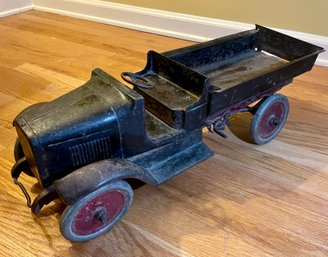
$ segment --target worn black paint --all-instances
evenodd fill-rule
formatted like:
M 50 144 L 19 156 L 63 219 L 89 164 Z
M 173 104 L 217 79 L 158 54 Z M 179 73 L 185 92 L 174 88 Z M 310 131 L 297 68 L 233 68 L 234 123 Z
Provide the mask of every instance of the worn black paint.
M 21 112 L 14 121 L 19 140 L 30 168 L 43 187 L 51 188 L 50 192 L 46 190 L 35 200 L 33 210 L 39 210 L 54 197 L 55 190 L 63 201 L 70 204 L 105 184 L 118 179 L 138 179 L 150 184 L 159 185 L 212 155 L 212 151 L 206 147 L 202 141 L 202 128 L 214 123 L 223 127 L 229 115 L 241 110 L 262 97 L 270 95 L 292 81 L 294 77 L 311 69 L 318 55 L 324 49 L 257 25 L 256 29 L 217 39 L 212 41 L 174 50 L 162 54 L 150 51 L 145 69 L 135 74 L 123 73 L 123 78 L 135 86 L 134 90 L 129 89 L 112 77 L 99 69 L 94 70 L 90 79 L 86 84 L 67 94 L 50 102 L 35 105 Z

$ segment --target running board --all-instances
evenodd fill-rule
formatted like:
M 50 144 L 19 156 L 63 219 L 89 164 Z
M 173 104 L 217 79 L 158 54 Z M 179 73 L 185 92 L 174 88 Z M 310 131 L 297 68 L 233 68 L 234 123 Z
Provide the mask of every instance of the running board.
M 198 130 L 185 137 L 174 142 L 152 150 L 139 155 L 128 158 L 129 161 L 137 165 L 146 172 L 149 177 L 152 177 L 153 185 L 158 185 L 163 183 L 178 175 L 193 166 L 207 159 L 213 155 L 213 153 L 202 141 L 202 130 Z

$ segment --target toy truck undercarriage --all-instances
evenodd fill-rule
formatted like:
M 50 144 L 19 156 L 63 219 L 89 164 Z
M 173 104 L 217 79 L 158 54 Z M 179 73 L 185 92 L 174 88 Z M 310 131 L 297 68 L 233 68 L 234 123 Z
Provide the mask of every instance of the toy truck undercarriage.
M 159 185 L 213 155 L 212 151 L 202 142 L 202 129 L 206 126 L 209 130 L 224 136 L 222 131 L 229 121 L 229 117 L 237 112 L 248 111 L 254 114 L 251 131 L 254 142 L 258 144 L 267 143 L 279 134 L 287 119 L 289 107 L 287 97 L 273 94 L 291 81 L 294 77 L 311 69 L 318 55 L 323 49 L 257 25 L 256 29 L 185 48 L 175 50 L 161 54 L 150 51 L 145 69 L 137 73 L 123 72 L 122 78 L 135 86 L 132 90 L 98 68 L 94 70 L 90 79 L 86 84 L 63 96 L 50 102 L 37 104 L 24 110 L 15 118 L 14 123 L 18 136 L 15 151 L 16 163 L 12 170 L 12 176 L 27 197 L 33 213 L 39 213 L 42 207 L 58 197 L 68 206 L 62 216 L 60 228 L 63 235 L 68 239 L 74 241 L 85 241 L 96 237 L 111 229 L 122 217 L 130 206 L 132 199 L 131 179 L 154 185 Z M 28 194 L 18 179 L 22 172 L 36 177 L 44 189 L 31 204 Z

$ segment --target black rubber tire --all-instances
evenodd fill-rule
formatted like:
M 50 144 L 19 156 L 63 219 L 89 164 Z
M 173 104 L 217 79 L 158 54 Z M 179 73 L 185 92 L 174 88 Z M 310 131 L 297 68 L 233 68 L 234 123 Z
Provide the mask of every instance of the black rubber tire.
M 255 113 L 252 120 L 251 125 L 251 137 L 254 143 L 260 145 L 265 144 L 269 142 L 275 138 L 280 132 L 284 126 L 287 120 L 289 111 L 289 106 L 288 99 L 286 96 L 279 94 L 275 94 L 265 99 L 258 108 Z
M 18 139 L 17 138 L 14 146 L 14 157 L 16 162 L 25 156 L 21 145 Z M 30 169 L 25 170 L 23 172 L 29 176 L 34 177 L 35 177 L 33 173 Z
M 123 181 L 118 181 L 108 184 L 85 196 L 71 206 L 67 206 L 62 215 L 60 225 L 60 229 L 63 236 L 67 239 L 73 242 L 81 242 L 93 239 L 112 229 L 121 219 L 130 207 L 133 197 L 133 191 L 131 187 L 127 182 L 122 180 Z M 105 217 L 101 221 L 100 216 Z M 109 213 L 115 213 L 110 215 Z

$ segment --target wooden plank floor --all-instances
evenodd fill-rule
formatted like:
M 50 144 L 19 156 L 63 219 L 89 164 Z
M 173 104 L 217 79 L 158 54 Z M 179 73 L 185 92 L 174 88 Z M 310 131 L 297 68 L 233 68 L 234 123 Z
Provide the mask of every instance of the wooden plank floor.
M 10 170 L 13 164 L 13 146 L 17 134 L 10 123 L 20 111 L 35 102 L 51 100 L 77 87 L 89 78 L 92 68 L 99 67 L 119 79 L 121 71 L 138 71 L 145 65 L 147 50 L 153 49 L 159 52 L 192 44 L 193 43 L 36 11 L 25 13 L 0 19 L 0 248 L 0 256 L 156 256 L 262 256 L 328 256 L 328 68 L 316 67 L 310 72 L 295 79 L 293 83 L 281 91 L 289 97 L 291 110 L 287 125 L 278 138 L 265 146 L 254 146 L 243 141 L 229 131 L 226 140 L 208 132 L 204 132 L 204 142 L 216 153 L 213 157 L 191 169 L 160 187 L 145 186 L 135 191 L 135 197 L 131 208 L 121 223 L 110 232 L 95 240 L 81 244 L 72 244 L 61 236 L 58 225 L 61 213 L 65 206 L 59 202 L 47 207 L 40 217 L 32 216 L 18 187 L 13 184 L 10 175 Z M 233 118 L 231 130 L 241 138 L 247 138 L 250 115 L 240 115 Z M 34 179 L 25 176 L 21 179 L 34 198 L 41 189 Z

